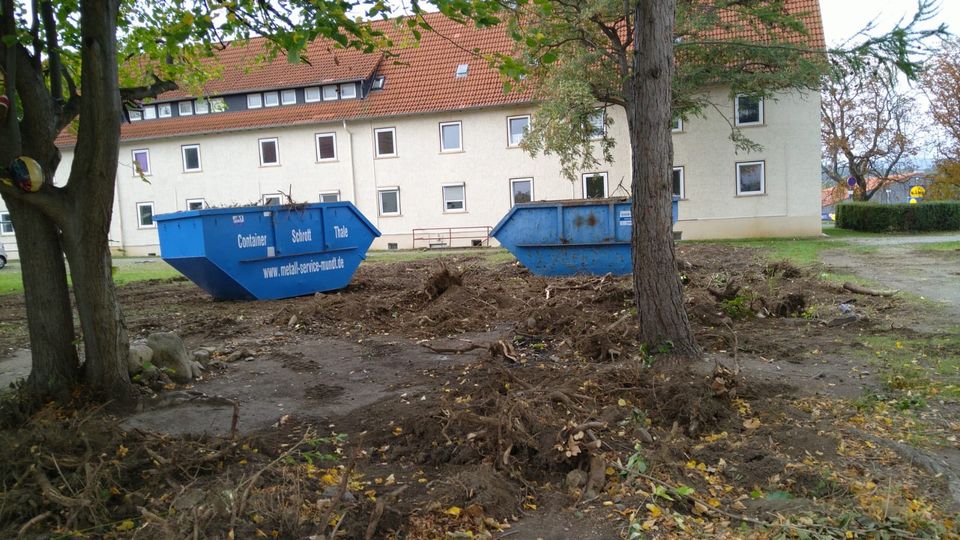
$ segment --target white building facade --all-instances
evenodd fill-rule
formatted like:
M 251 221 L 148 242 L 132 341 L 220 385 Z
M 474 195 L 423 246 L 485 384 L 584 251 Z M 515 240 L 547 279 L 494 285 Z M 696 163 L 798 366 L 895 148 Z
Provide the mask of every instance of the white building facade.
M 616 142 L 613 162 L 580 172 L 573 183 L 563 177 L 554 156 L 531 156 L 518 146 L 524 128 L 537 113 L 529 94 L 503 94 L 499 76 L 481 61 L 467 57 L 427 34 L 403 65 L 343 51 L 332 74 L 312 61 L 314 71 L 297 65 L 295 76 L 283 78 L 291 68 L 277 61 L 248 76 L 245 68 L 206 89 L 207 98 L 199 99 L 181 92 L 169 94 L 133 113 L 123 129 L 111 237 L 112 247 L 126 255 L 161 254 L 153 215 L 205 207 L 349 200 L 383 233 L 373 249 L 401 249 L 434 245 L 465 245 L 484 240 L 486 232 L 517 202 L 594 197 L 629 196 L 631 154 L 624 111 L 617 107 L 606 109 L 612 121 L 608 129 Z M 717 109 L 678 124 L 674 132 L 674 192 L 680 196 L 678 229 L 685 239 L 810 236 L 820 234 L 820 100 L 818 93 L 789 93 L 762 101 L 745 96 L 733 97 L 719 87 L 708 92 Z M 461 26 L 463 46 L 500 44 L 502 37 Z M 763 149 L 739 154 L 730 138 L 732 124 Z M 15 258 L 14 228 L 0 205 L 0 239 Z M 61 136 L 63 159 L 57 174 L 58 184 L 67 178 L 72 162 L 72 138 Z M 353 60 L 354 71 L 344 73 L 343 65 Z M 443 62 L 435 60 L 439 48 Z

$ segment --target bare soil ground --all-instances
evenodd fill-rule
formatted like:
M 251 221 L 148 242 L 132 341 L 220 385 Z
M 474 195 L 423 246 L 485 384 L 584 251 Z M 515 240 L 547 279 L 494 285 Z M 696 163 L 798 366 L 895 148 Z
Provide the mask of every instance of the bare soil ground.
M 537 277 L 515 263 L 489 263 L 482 255 L 362 265 L 350 286 L 341 292 L 273 302 L 214 302 L 185 280 L 130 284 L 120 289 L 130 333 L 141 338 L 154 331 L 177 331 L 191 348 L 211 347 L 216 361 L 201 382 L 145 398 L 143 411 L 117 418 L 98 409 L 46 407 L 25 424 L 0 431 L 0 535 L 36 537 L 239 538 L 433 538 L 592 539 L 663 537 L 947 538 L 959 534 L 955 516 L 960 504 L 959 339 L 940 325 L 924 334 L 925 322 L 944 315 L 907 298 L 856 295 L 820 278 L 819 271 L 764 259 L 759 251 L 712 244 L 679 247 L 688 309 L 707 357 L 694 365 L 679 363 L 668 350 L 646 351 L 636 343 L 630 279 L 607 277 L 552 279 Z M 25 347 L 22 297 L 5 295 L 0 316 L 0 351 Z

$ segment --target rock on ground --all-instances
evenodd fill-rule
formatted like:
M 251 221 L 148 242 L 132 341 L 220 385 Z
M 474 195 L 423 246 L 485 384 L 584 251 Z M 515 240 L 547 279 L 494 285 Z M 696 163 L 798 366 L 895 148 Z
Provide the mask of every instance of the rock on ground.
M 191 363 L 191 359 L 181 339 L 174 333 L 155 333 L 148 337 L 147 344 L 153 351 L 152 363 L 162 370 L 169 374 L 170 378 L 175 382 L 182 384 L 191 382 L 194 374 L 194 369 Z
M 153 349 L 143 343 L 135 343 L 130 346 L 128 357 L 128 370 L 131 376 L 139 374 L 144 370 L 145 363 L 152 362 L 154 354 Z

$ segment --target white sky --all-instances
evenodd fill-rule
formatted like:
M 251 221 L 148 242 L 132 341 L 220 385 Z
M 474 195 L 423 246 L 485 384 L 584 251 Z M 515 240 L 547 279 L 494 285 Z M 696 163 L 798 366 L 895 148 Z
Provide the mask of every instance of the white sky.
M 861 30 L 871 21 L 876 19 L 877 24 L 876 34 L 890 30 L 901 18 L 909 18 L 917 9 L 917 0 L 820 0 L 827 45 L 838 45 Z M 938 13 L 934 19 L 923 26 L 927 28 L 933 28 L 940 23 L 947 23 L 949 32 L 956 33 L 960 32 L 960 0 L 940 0 Z

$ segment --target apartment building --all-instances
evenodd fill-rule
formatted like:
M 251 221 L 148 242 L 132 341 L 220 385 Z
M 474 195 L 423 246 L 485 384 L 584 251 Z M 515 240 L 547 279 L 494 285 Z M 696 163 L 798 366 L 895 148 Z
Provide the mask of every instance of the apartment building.
M 401 48 L 397 58 L 334 48 L 317 41 L 305 53 L 311 64 L 288 64 L 284 58 L 262 63 L 263 43 L 256 39 L 243 46 L 232 45 L 218 55 L 223 75 L 205 86 L 199 96 L 183 90 L 167 93 L 131 114 L 123 129 L 110 245 L 128 255 L 160 254 L 154 215 L 205 207 L 345 200 L 353 202 L 383 233 L 373 249 L 409 248 L 438 243 L 464 245 L 482 237 L 516 202 L 629 195 L 630 157 L 626 118 L 620 107 L 598 108 L 595 120 L 601 130 L 603 115 L 610 115 L 609 133 L 616 142 L 613 162 L 579 172 L 573 183 L 562 176 L 556 157 L 528 155 L 519 145 L 538 108 L 529 92 L 504 93 L 500 74 L 469 51 L 508 50 L 511 39 L 500 29 L 470 29 L 433 14 L 431 21 L 438 33 L 425 33 L 419 45 Z M 685 239 L 793 236 L 820 234 L 819 133 L 819 94 L 793 91 L 768 100 L 729 95 L 727 88 L 706 89 L 716 106 L 702 117 L 676 122 L 673 133 L 675 147 L 674 192 L 681 197 L 678 225 Z M 758 152 L 738 153 L 729 137 L 732 124 L 763 148 Z M 64 156 L 56 180 L 64 182 L 71 167 L 74 138 L 66 131 L 59 141 Z M 7 213 L 0 206 L 0 239 L 15 256 L 14 232 Z M 808 15 L 812 45 L 823 45 L 818 11 Z

